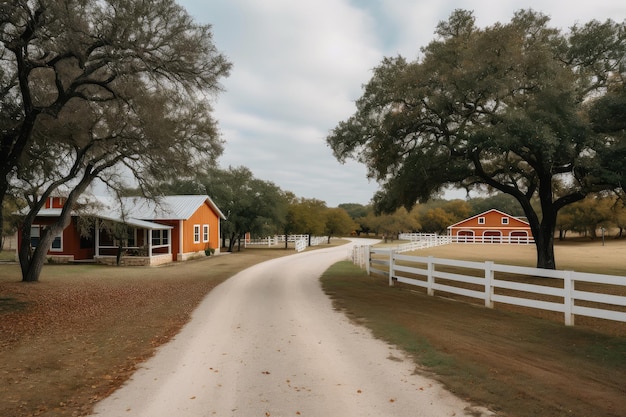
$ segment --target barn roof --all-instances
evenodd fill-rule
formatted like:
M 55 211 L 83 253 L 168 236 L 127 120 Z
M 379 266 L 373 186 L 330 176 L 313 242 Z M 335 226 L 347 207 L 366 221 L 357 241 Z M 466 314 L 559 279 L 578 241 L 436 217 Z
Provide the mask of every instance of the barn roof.
M 479 217 L 482 217 L 489 213 L 495 212 L 500 214 L 503 216 L 505 216 L 525 224 L 526 225 L 530 226 L 530 225 L 527 221 L 503 212 L 499 210 L 495 209 L 491 209 L 481 213 L 480 213 L 448 226 L 448 228 L 453 228 L 459 225 L 467 222 Z

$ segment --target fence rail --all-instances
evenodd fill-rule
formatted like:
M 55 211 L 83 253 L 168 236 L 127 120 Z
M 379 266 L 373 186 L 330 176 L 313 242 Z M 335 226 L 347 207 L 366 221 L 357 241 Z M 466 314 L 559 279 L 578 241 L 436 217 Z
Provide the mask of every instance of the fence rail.
M 398 238 L 402 240 L 408 240 L 412 242 L 420 242 L 437 240 L 436 241 L 451 243 L 468 243 L 491 244 L 531 244 L 535 242 L 533 236 L 501 236 L 493 235 L 483 236 L 463 235 L 457 236 L 420 233 L 405 233 L 399 234 Z
M 274 236 L 270 236 L 263 238 L 258 238 L 254 239 L 248 238 L 244 240 L 244 247 L 253 246 L 267 246 L 269 247 L 285 243 L 285 239 L 288 242 L 294 242 L 295 251 L 299 252 L 303 251 L 309 244 L 309 235 L 289 235 L 285 237 L 285 235 L 276 235 Z M 328 236 L 311 236 L 310 241 L 310 246 L 316 246 L 324 243 L 328 240 Z
M 495 303 L 507 304 L 562 313 L 566 325 L 574 325 L 576 315 L 622 322 L 626 322 L 626 277 L 559 270 L 551 270 L 496 264 L 492 262 L 476 262 L 404 255 L 394 250 L 373 248 L 368 245 L 354 248 L 352 255 L 353 262 L 361 267 L 365 266 L 368 274 L 376 274 L 388 277 L 389 285 L 399 282 L 424 288 L 428 295 L 454 294 L 484 301 L 485 307 L 494 308 Z

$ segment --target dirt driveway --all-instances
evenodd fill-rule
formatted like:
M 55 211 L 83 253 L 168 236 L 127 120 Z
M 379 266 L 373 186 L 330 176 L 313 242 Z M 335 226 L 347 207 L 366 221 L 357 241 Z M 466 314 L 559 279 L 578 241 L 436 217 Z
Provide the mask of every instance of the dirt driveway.
M 342 314 L 334 311 L 328 297 L 322 292 L 318 278 L 332 264 L 347 257 L 349 246 L 340 246 L 285 257 L 262 263 L 243 271 L 211 291 L 182 331 L 139 369 L 127 384 L 97 405 L 94 412 L 98 417 L 139 416 L 266 416 L 447 416 L 480 415 L 481 411 L 444 390 L 438 384 L 415 373 L 415 365 L 400 352 L 373 338 L 364 328 L 355 326 Z

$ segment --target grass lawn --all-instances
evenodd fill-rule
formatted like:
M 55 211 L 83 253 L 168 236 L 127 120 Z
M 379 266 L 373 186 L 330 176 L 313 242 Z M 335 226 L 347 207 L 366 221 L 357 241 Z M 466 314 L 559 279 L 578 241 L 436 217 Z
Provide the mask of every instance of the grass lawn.
M 228 254 L 161 267 L 111 267 L 92 265 L 46 265 L 39 283 L 20 283 L 18 265 L 0 264 L 0 416 L 80 416 L 89 414 L 94 403 L 111 393 L 131 375 L 137 364 L 153 354 L 155 349 L 176 334 L 200 301 L 212 288 L 246 267 L 275 257 L 294 254 L 293 250 L 267 249 L 247 249 L 239 253 Z M 322 284 L 337 305 L 354 319 L 372 328 L 375 335 L 400 346 L 415 357 L 417 372 L 431 372 L 461 397 L 484 404 L 509 416 L 620 416 L 626 408 L 626 339 L 606 332 L 564 327 L 560 324 L 513 313 L 491 310 L 442 299 L 424 296 L 406 288 L 388 287 L 386 279 L 368 277 L 348 263 L 340 263 L 326 274 Z M 595 261 L 604 268 L 624 269 L 624 255 L 615 268 L 603 260 Z M 579 249 L 587 258 L 592 254 L 589 247 Z M 517 252 L 511 259 L 525 258 Z
M 137 364 L 153 354 L 155 349 L 176 334 L 202 299 L 212 288 L 246 267 L 276 257 L 294 254 L 294 250 L 270 249 L 248 249 L 238 252 L 160 267 L 113 267 L 83 264 L 69 265 L 45 265 L 39 283 L 21 283 L 18 264 L 0 264 L 0 416 L 12 417 L 33 416 L 81 416 L 89 414 L 94 403 L 111 393 L 133 373 Z
M 520 417 L 548 416 L 552 417 L 623 416 L 626 406 L 626 324 L 598 320 L 585 327 L 566 327 L 560 323 L 510 311 L 493 310 L 448 299 L 427 296 L 406 286 L 389 287 L 386 278 L 366 275 L 347 261 L 328 270 L 322 279 L 323 288 L 332 298 L 335 306 L 354 320 L 370 328 L 375 336 L 402 348 L 416 360 L 416 372 L 424 372 L 434 376 L 460 397 L 489 407 L 500 415 Z M 612 242 L 603 248 L 599 242 L 557 245 L 557 265 L 580 271 L 626 275 L 626 242 Z M 461 259 L 534 266 L 534 246 L 480 245 L 447 245 L 413 253 L 420 256 Z

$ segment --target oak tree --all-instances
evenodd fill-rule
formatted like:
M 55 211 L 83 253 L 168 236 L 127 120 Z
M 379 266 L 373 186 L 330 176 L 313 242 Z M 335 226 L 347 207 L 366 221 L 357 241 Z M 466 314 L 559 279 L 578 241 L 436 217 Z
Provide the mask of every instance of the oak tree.
M 70 222 L 71 212 L 82 193 L 98 178 L 114 189 L 122 187 L 130 176 L 141 186 L 160 179 L 195 170 L 201 164 L 212 164 L 223 149 L 212 114 L 211 101 L 221 89 L 219 80 L 228 75 L 230 63 L 214 46 L 210 26 L 197 24 L 186 11 L 173 0 L 6 0 L 0 4 L 0 201 L 10 192 L 20 192 L 29 204 L 22 223 L 20 257 L 23 281 L 37 280 L 50 243 Z M 45 229 L 33 253 L 30 246 L 30 225 L 48 197 L 56 193 L 64 194 L 68 198 L 58 221 Z
M 325 213 L 326 220 L 325 223 L 325 233 L 328 239 L 327 243 L 330 243 L 331 238 L 349 235 L 359 227 L 350 216 L 346 210 L 340 207 L 335 208 L 328 208 Z
M 591 192 L 619 187 L 617 176 L 599 175 L 601 166 L 608 170 L 625 165 L 623 152 L 615 154 L 620 159 L 607 166 L 608 156 L 619 144 L 593 129 L 589 116 L 590 103 L 605 95 L 611 85 L 623 85 L 626 68 L 626 24 L 610 20 L 574 26 L 566 33 L 549 25 L 549 17 L 530 10 L 520 10 L 510 21 L 479 29 L 471 12 L 456 9 L 448 19 L 437 26 L 435 40 L 422 49 L 422 55 L 412 62 L 402 57 L 385 58 L 376 69 L 356 104 L 356 112 L 332 131 L 327 140 L 338 160 L 354 158 L 367 165 L 369 176 L 377 179 L 383 188 L 374 197 L 377 209 L 390 212 L 402 205 L 410 207 L 417 201 L 425 201 L 450 186 L 483 191 L 497 191 L 511 195 L 519 202 L 530 224 L 537 248 L 537 267 L 555 268 L 553 244 L 557 213 L 562 207 L 582 199 Z M 536 197 L 540 202 L 538 210 L 531 203 Z

